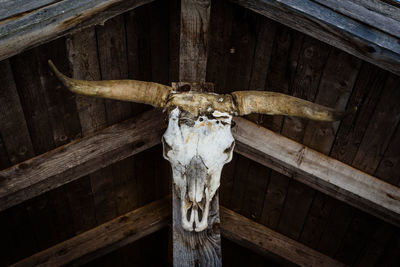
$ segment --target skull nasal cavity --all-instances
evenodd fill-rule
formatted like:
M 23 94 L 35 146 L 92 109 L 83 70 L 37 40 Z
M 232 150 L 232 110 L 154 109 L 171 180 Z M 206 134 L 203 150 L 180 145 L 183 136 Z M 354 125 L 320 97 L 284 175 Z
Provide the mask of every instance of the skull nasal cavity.
M 191 202 L 199 202 L 202 200 L 204 192 L 204 188 L 207 177 L 207 168 L 200 156 L 196 156 L 191 159 L 189 164 L 186 169 L 187 182 L 188 188 L 188 197 Z

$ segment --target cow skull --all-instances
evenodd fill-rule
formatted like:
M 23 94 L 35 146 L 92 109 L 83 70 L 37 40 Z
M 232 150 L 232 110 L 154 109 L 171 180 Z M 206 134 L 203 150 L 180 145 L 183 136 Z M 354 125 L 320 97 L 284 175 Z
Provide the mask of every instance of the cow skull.
M 234 142 L 230 129 L 232 116 L 238 116 L 254 113 L 293 116 L 322 121 L 334 121 L 343 117 L 344 113 L 297 98 L 279 93 L 260 91 L 238 91 L 223 95 L 206 93 L 191 92 L 174 92 L 171 87 L 155 83 L 131 80 L 87 81 L 71 79 L 60 73 L 49 60 L 50 66 L 57 77 L 65 86 L 73 92 L 85 95 L 137 102 L 163 108 L 169 112 L 169 122 L 168 127 L 162 139 L 163 147 L 163 156 L 171 163 L 175 188 L 181 201 L 182 227 L 186 230 L 200 232 L 207 228 L 210 203 L 220 185 L 220 178 L 223 165 L 231 160 Z
M 162 139 L 164 158 L 170 161 L 172 168 L 175 188 L 181 201 L 182 226 L 184 230 L 200 232 L 207 228 L 208 216 L 210 203 L 220 185 L 220 178 L 223 165 L 231 160 L 234 146 L 234 139 L 231 133 L 231 115 L 217 111 L 207 115 L 194 116 L 190 113 L 182 111 L 177 107 L 170 112 L 168 127 Z

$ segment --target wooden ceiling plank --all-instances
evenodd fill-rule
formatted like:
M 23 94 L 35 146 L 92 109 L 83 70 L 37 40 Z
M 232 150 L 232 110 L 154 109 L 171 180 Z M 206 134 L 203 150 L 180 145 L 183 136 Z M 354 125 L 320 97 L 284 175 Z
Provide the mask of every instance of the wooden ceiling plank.
M 66 41 L 68 57 L 71 69 L 72 77 L 76 79 L 93 80 L 101 80 L 99 65 L 95 27 L 82 30 L 80 33 L 69 35 Z M 71 208 L 71 215 L 76 233 L 80 233 L 84 231 L 88 230 L 97 225 L 92 186 L 103 173 L 99 170 L 66 185 L 66 190 Z M 84 96 L 82 95 L 74 95 L 81 127 L 81 132 L 82 136 L 87 136 L 107 127 L 105 108 L 103 99 Z
M 221 229 L 223 236 L 241 245 L 256 251 L 264 255 L 270 256 L 271 253 L 287 261 L 292 262 L 300 266 L 345 266 L 337 261 L 312 249 L 311 249 L 300 243 L 274 231 L 268 228 L 230 210 L 224 207 L 220 207 L 221 217 Z
M 279 135 L 246 120 L 242 118 L 235 118 L 236 125 L 233 129 L 233 133 L 237 143 L 236 152 L 304 183 L 318 190 L 374 215 L 384 220 L 396 225 L 400 225 L 400 190 L 396 187 L 367 174 L 357 170 L 343 163 L 318 152 L 308 148 L 301 144 Z
M 91 136 L 83 138 L 12 167 L 0 172 L 0 210 L 3 210 L 81 177 L 106 166 L 140 152 L 160 143 L 161 137 L 166 126 L 163 120 L 163 116 L 160 111 L 152 110 L 136 117 L 102 130 Z
M 67 264 L 81 265 L 94 259 L 111 252 L 161 229 L 167 225 L 170 219 L 171 209 L 171 199 L 168 197 L 149 204 L 125 214 L 70 239 L 60 243 L 11 265 L 15 267 L 30 266 L 63 266 Z
M 305 36 L 299 55 L 297 66 L 291 89 L 291 95 L 302 98 L 314 102 L 317 96 L 322 77 L 330 54 L 333 48 L 313 38 Z M 279 221 L 278 228 L 280 232 L 296 240 L 298 240 L 313 199 L 315 195 L 315 190 L 295 181 L 291 181 L 288 188 L 284 206 Z M 299 142 L 303 140 L 306 133 L 307 125 L 312 123 L 308 120 L 292 117 L 285 117 L 281 134 Z
M 63 0 L 33 10 L 26 13 L 22 13 L 0 21 L 0 61 L 25 50 L 63 36 L 97 24 L 102 24 L 109 19 L 130 10 L 153 1 L 154 0 L 130 0 L 126 1 L 114 0 L 104 0 L 96 1 L 86 0 L 82 1 L 68 0 Z
M 396 74 L 400 75 L 400 45 L 399 38 L 361 23 L 355 19 L 336 12 L 311 0 L 304 1 L 284 0 L 278 2 L 269 0 L 231 0 L 231 1 L 277 21 L 329 44 Z M 398 27 L 398 22 L 392 20 L 392 27 Z
M 395 37 L 400 38 L 400 26 L 399 28 L 400 21 L 394 19 L 389 16 L 382 14 L 376 9 L 370 9 L 363 5 L 359 3 L 355 3 L 354 0 L 343 0 L 339 1 L 331 0 L 312 0 L 335 11 L 339 13 L 361 22 L 371 27 L 384 32 Z M 373 1 L 367 0 L 363 0 L 370 3 Z M 396 11 L 399 12 L 400 10 Z

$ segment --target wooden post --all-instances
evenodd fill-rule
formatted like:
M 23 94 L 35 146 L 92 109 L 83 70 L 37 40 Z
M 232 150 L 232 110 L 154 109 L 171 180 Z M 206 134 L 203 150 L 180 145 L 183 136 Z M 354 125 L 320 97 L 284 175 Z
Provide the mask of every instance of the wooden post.
M 181 7 L 180 49 L 179 74 L 179 79 L 183 82 L 190 82 L 185 85 L 181 83 L 175 84 L 176 87 L 182 87 L 197 91 L 209 91 L 211 84 L 205 83 L 207 61 L 209 20 L 211 4 L 210 0 L 181 0 Z M 180 202 L 173 185 L 173 257 L 173 266 L 221 266 L 221 246 L 219 210 L 219 197 L 217 192 L 211 203 L 207 229 L 201 232 L 189 232 L 184 230 L 181 225 Z

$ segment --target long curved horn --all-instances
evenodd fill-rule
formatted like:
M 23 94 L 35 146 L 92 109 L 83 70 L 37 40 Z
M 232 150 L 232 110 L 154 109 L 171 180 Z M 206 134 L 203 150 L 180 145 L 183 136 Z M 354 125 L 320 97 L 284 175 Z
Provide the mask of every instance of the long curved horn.
M 239 115 L 245 115 L 253 113 L 257 113 L 271 115 L 280 115 L 293 116 L 321 121 L 336 121 L 342 119 L 345 114 L 344 112 L 340 112 L 333 109 L 291 96 L 275 92 L 255 91 L 237 91 L 232 93 L 237 105 Z
M 58 79 L 72 92 L 84 95 L 128 101 L 147 104 L 157 107 L 164 107 L 167 102 L 168 96 L 173 89 L 170 87 L 156 83 L 133 80 L 119 80 L 89 81 L 72 79 L 62 74 L 54 65 L 50 59 L 48 63 Z

